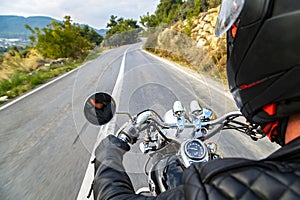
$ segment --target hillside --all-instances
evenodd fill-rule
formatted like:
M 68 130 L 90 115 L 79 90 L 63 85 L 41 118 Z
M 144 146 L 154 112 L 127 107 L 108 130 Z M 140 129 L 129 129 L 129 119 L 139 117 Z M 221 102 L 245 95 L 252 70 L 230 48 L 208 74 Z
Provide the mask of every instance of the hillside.
M 19 16 L 0 16 L 0 37 L 3 38 L 27 38 L 31 35 L 30 31 L 25 28 L 23 24 L 28 24 L 32 27 L 36 27 L 41 28 L 45 27 L 53 21 L 51 20 L 55 20 L 55 19 L 48 17 L 29 17 L 27 18 Z
M 222 71 L 225 69 L 226 61 L 226 38 L 224 34 L 223 37 L 219 38 L 215 36 L 215 25 L 217 20 L 219 9 L 221 7 L 216 7 L 208 10 L 208 11 L 200 13 L 198 17 L 193 18 L 192 23 L 189 25 L 191 29 L 191 39 L 196 43 L 196 47 L 203 49 L 207 52 L 215 64 L 218 69 Z M 180 21 L 170 28 L 173 30 L 184 32 L 186 26 L 188 26 L 188 20 Z
M 172 26 L 165 28 L 158 28 L 149 35 L 148 40 L 144 46 L 145 49 L 156 54 L 187 66 L 201 74 L 205 73 L 220 81 L 226 82 L 226 74 L 225 70 L 226 60 L 226 43 L 225 36 L 218 38 L 214 35 L 215 25 L 219 8 L 217 7 L 201 13 L 198 16 L 188 20 L 179 21 Z M 189 28 L 190 35 L 189 37 L 186 33 L 187 28 Z
M 15 16 L 0 15 L 0 38 L 21 38 L 26 39 L 31 35 L 30 31 L 25 28 L 24 25 L 29 24 L 31 28 L 32 27 L 44 28 L 54 20 L 59 21 L 50 17 L 40 16 L 29 17 Z M 95 31 L 101 35 L 105 35 L 106 31 L 105 29 L 101 29 L 99 30 L 95 29 Z

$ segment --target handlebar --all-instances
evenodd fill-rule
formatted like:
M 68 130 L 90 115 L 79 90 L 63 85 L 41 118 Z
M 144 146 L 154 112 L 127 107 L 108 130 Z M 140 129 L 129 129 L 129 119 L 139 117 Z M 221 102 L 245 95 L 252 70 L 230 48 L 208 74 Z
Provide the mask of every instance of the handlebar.
M 222 130 L 226 122 L 231 118 L 236 118 L 242 116 L 241 112 L 237 111 L 233 111 L 233 112 L 226 113 L 226 114 L 217 119 L 211 121 L 205 122 L 202 123 L 203 126 L 209 125 L 210 126 L 217 125 L 214 128 L 205 135 L 203 136 L 205 140 L 210 138 L 220 131 L 221 130 Z M 217 126 L 218 125 L 220 126 Z
M 171 129 L 174 128 L 178 128 L 178 125 L 175 123 L 168 123 L 164 122 L 161 118 L 155 111 L 151 110 L 146 110 L 137 115 L 136 119 L 136 123 L 135 124 L 139 127 L 141 127 L 146 121 L 151 120 L 155 122 L 158 125 L 163 128 Z M 192 128 L 196 126 L 193 124 L 185 124 L 186 129 L 187 128 Z
M 234 121 L 235 118 L 242 116 L 241 112 L 237 111 L 226 113 L 226 114 L 214 120 L 208 121 L 201 121 L 200 127 L 211 127 L 206 134 L 201 134 L 201 139 L 204 140 L 208 139 L 212 137 L 217 133 L 226 127 L 227 129 L 231 128 L 245 133 L 253 139 L 259 139 L 265 136 L 260 132 L 258 128 L 254 126 L 250 126 L 250 124 Z M 124 138 L 124 134 L 130 137 L 130 133 L 133 129 L 137 131 L 140 131 L 144 129 L 144 125 L 149 125 L 150 122 L 154 123 L 156 127 L 159 127 L 165 129 L 177 129 L 179 128 L 177 123 L 168 123 L 164 122 L 162 118 L 153 110 L 146 110 L 141 112 L 131 119 L 131 127 L 127 131 L 123 129 L 122 132 Z M 184 124 L 184 128 L 192 128 L 196 129 L 198 127 L 193 123 L 188 122 Z M 241 127 L 231 124 L 229 127 L 229 122 L 233 122 Z M 159 130 L 158 132 L 165 138 Z M 256 134 L 260 136 L 256 136 Z

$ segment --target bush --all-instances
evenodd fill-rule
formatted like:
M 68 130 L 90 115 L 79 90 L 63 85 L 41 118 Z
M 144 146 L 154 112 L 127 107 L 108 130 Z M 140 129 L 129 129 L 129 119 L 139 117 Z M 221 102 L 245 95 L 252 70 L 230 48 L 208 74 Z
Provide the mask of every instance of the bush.
M 23 84 L 24 78 L 20 72 L 16 72 L 12 77 L 11 79 L 11 83 L 13 87 L 19 85 Z
M 31 76 L 30 76 L 27 78 L 30 83 L 31 86 L 34 87 L 40 84 L 44 83 L 47 78 L 47 76 L 42 74 L 44 73 L 42 72 L 37 72 L 35 73 Z
M 0 96 L 4 96 L 6 93 L 8 91 L 12 89 L 12 83 L 11 85 L 10 81 L 6 80 L 2 81 L 0 83 Z

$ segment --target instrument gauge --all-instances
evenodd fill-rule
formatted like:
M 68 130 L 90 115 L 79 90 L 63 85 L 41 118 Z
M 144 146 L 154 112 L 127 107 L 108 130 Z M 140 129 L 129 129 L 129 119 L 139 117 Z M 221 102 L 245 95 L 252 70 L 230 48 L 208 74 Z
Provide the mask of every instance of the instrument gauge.
M 198 140 L 192 140 L 188 142 L 185 145 L 185 152 L 187 156 L 191 159 L 197 160 L 201 159 L 205 156 L 205 152 L 204 148 L 203 143 Z

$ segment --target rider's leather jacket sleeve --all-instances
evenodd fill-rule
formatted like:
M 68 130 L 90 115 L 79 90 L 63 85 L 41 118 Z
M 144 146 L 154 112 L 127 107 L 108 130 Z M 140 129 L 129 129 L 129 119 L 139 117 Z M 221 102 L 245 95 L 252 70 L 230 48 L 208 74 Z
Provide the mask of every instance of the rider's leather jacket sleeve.
M 300 138 L 283 147 L 267 158 L 259 161 L 255 161 L 244 159 L 237 159 L 239 158 L 215 160 L 205 163 L 192 164 L 189 168 L 184 171 L 183 178 L 183 186 L 162 193 L 156 197 L 147 197 L 140 195 L 136 195 L 130 180 L 124 169 L 122 162 L 123 154 L 130 149 L 129 145 L 113 136 L 107 136 L 101 143 L 96 150 L 96 155 L 94 187 L 94 195 L 95 199 L 115 199 L 119 200 L 128 199 L 176 199 L 257 199 L 300 199 Z
M 170 199 L 174 200 L 183 198 L 183 191 L 182 187 L 176 188 L 175 192 L 171 190 L 170 191 L 163 193 L 157 197 L 148 197 L 141 195 L 136 195 L 133 186 L 122 164 L 123 156 L 130 148 L 128 144 L 111 135 L 106 138 L 102 140 L 100 144 L 97 148 L 95 152 L 96 157 L 95 164 L 95 177 L 93 185 L 94 199 L 100 200 L 109 199 L 123 200 L 127 199 L 138 200 L 166 199 L 166 200 Z

